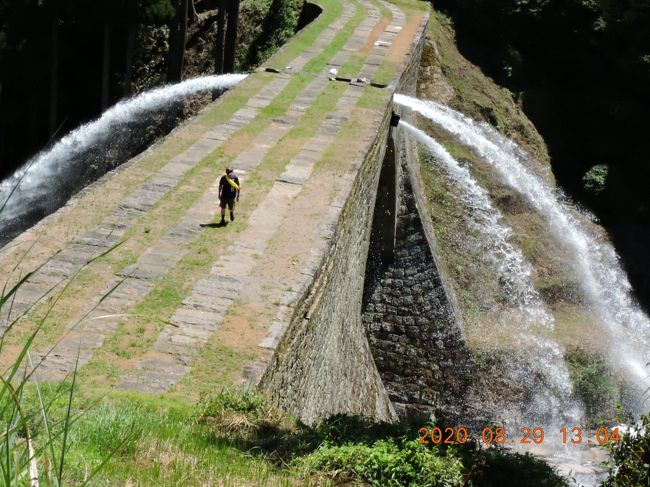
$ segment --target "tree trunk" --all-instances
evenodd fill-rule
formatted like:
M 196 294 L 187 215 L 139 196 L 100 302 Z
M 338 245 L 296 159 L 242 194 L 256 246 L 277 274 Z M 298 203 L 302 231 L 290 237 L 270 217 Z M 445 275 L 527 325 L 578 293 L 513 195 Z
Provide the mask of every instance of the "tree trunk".
M 52 136 L 57 129 L 58 115 L 58 88 L 59 54 L 58 11 L 56 2 L 52 2 L 51 30 L 50 63 L 49 118 L 49 130 L 48 135 Z
M 169 49 L 167 63 L 167 82 L 178 82 L 182 80 L 187 26 L 188 0 L 175 0 L 176 10 L 176 14 L 170 26 Z
M 225 29 L 226 12 L 225 5 L 221 4 L 218 8 L 217 21 L 217 36 L 215 50 L 215 74 L 223 74 L 224 70 L 224 51 Z
M 189 15 L 191 23 L 192 24 L 196 23 L 198 21 L 199 17 L 195 7 L 195 0 L 189 0 Z
M 111 21 L 107 14 L 105 14 L 104 27 L 103 57 L 102 80 L 101 108 L 103 112 L 108 107 L 110 99 L 110 73 L 111 37 L 112 30 Z
M 224 72 L 229 73 L 234 72 L 235 66 L 235 55 L 237 39 L 238 20 L 239 10 L 239 0 L 230 0 L 228 3 L 228 13 L 226 33 L 225 43 L 224 64 Z
M 3 78 L 0 73 L 0 160 L 5 160 L 6 148 L 6 116 L 4 116 L 3 84 Z M 0 177 L 4 177 L 4 170 L 0 167 Z M 0 205 L 2 205 L 3 201 L 0 201 Z
M 136 29 L 136 25 L 132 15 L 129 20 L 127 39 L 124 82 L 124 95 L 129 97 L 132 93 L 133 72 L 135 59 L 135 45 L 137 32 Z

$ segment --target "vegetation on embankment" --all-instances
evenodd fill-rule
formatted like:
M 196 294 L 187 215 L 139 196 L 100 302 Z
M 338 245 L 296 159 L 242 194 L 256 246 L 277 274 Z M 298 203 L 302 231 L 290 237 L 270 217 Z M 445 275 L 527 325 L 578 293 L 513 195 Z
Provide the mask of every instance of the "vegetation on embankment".
M 592 209 L 609 232 L 626 265 L 628 273 L 638 295 L 648 308 L 650 301 L 650 263 L 645 252 L 650 242 L 650 209 L 647 187 L 650 171 L 648 161 L 650 142 L 647 136 L 647 113 L 650 106 L 650 29 L 650 5 L 647 1 L 615 0 L 471 0 L 463 1 L 441 0 L 435 2 L 435 8 L 446 10 L 453 20 L 460 50 L 498 83 L 512 91 L 525 112 L 539 129 L 550 148 L 554 172 L 560 184 L 575 198 Z
M 528 385 L 516 381 L 503 372 L 519 368 L 531 368 L 521 341 L 522 316 L 509 298 L 501 276 L 486 253 L 486 236 L 470 220 L 473 209 L 456 196 L 464 191 L 426 151 L 421 150 L 421 174 L 437 239 L 440 261 L 459 300 L 465 335 L 474 355 L 477 383 L 492 385 L 478 387 L 478 410 L 489 415 L 490 404 L 499 404 L 493 409 L 498 414 L 530 400 L 530 391 L 541 385 L 542 377 L 528 376 Z M 625 414 L 617 408 L 625 394 L 622 378 L 612 373 L 602 358 L 609 352 L 607 343 L 597 331 L 601 325 L 585 304 L 571 254 L 559 238 L 549 231 L 548 224 L 517 191 L 505 185 L 493 168 L 470 148 L 458 141 L 454 136 L 422 117 L 417 117 L 417 124 L 441 143 L 487 193 L 491 203 L 500 213 L 502 223 L 512 230 L 509 240 L 532 266 L 531 282 L 555 317 L 555 326 L 549 337 L 567 350 L 565 357 L 577 397 L 584 404 L 588 423 L 594 425 L 610 424 Z M 553 183 L 549 157 L 544 141 L 508 89 L 500 87 L 462 56 L 455 45 L 455 34 L 449 18 L 435 11 L 430 20 L 418 84 L 418 96 L 448 105 L 477 120 L 485 121 L 522 146 L 532 157 L 527 162 L 531 171 Z M 536 330 L 544 338 L 550 331 Z
M 455 43 L 455 35 L 448 18 L 437 11 L 430 18 L 418 82 L 418 97 L 443 103 L 477 120 L 482 120 L 494 126 L 503 134 L 520 144 L 532 157 L 529 161 L 529 169 L 552 183 L 549 158 L 544 141 L 513 98 L 509 91 L 497 85 L 460 54 Z M 495 311 L 494 304 L 506 301 L 499 286 L 499 278 L 482 257 L 484 253 L 477 230 L 469 224 L 467 210 L 454 196 L 459 190 L 440 167 L 432 162 L 426 152 L 422 152 L 423 162 L 421 169 L 441 255 L 463 305 L 465 318 L 472 322 L 477 315 Z M 460 143 L 451 135 L 422 117 L 418 117 L 418 124 L 445 146 L 449 153 L 462 164 L 467 166 L 476 180 L 490 195 L 492 204 L 500 211 L 506 224 L 513 228 L 513 238 L 537 271 L 532 277 L 535 285 L 543 294 L 556 295 L 554 300 L 561 304 L 571 301 L 573 283 L 566 272 L 565 252 L 547 232 L 543 221 L 517 192 L 505 186 L 491 168 L 471 149 Z
M 612 461 L 612 465 L 609 476 L 603 484 L 603 487 L 636 487 L 647 486 L 650 482 L 650 415 L 644 415 L 636 425 L 626 432 L 621 442 L 609 445 Z
M 449 486 L 474 485 L 502 487 L 526 485 L 562 486 L 567 484 L 549 466 L 529 455 L 512 454 L 498 448 L 480 449 L 473 443 L 462 446 L 441 447 L 419 443 L 417 429 L 422 425 L 398 425 L 374 424 L 356 417 L 335 417 L 313 428 L 302 425 L 270 406 L 263 397 L 249 390 L 227 388 L 193 405 L 184 401 L 137 394 L 114 393 L 99 399 L 75 396 L 69 410 L 71 383 L 58 388 L 43 387 L 42 404 L 33 386 L 21 390 L 21 408 L 36 455 L 35 459 L 42 485 L 80 485 L 98 468 L 89 485 L 328 485 L 348 482 L 379 486 Z M 2 425 L 9 420 L 7 403 L 0 402 Z M 53 477 L 47 464 L 52 460 L 59 467 Z M 15 465 L 24 476 L 27 465 L 19 461 Z M 22 451 L 23 443 L 17 438 L 13 452 Z M 43 422 L 44 409 L 49 423 Z M 6 485 L 21 485 L 15 481 Z
M 451 107 L 475 119 L 484 121 L 494 126 L 502 133 L 515 141 L 535 157 L 538 163 L 533 169 L 542 174 L 548 179 L 552 178 L 549 166 L 550 161 L 545 142 L 517 103 L 510 91 L 496 84 L 479 69 L 462 56 L 456 45 L 455 33 L 450 19 L 439 11 L 434 11 L 431 16 L 427 32 L 427 40 L 422 56 L 417 93 L 418 98 L 433 100 Z
M 593 428 L 612 423 L 614 419 L 629 421 L 633 418 L 623 418 L 621 408 L 621 392 L 615 376 L 606 363 L 604 357 L 598 354 L 591 353 L 580 346 L 569 349 L 566 353 L 565 357 L 576 393 L 580 398 L 585 406 L 585 414 L 588 420 L 588 426 Z

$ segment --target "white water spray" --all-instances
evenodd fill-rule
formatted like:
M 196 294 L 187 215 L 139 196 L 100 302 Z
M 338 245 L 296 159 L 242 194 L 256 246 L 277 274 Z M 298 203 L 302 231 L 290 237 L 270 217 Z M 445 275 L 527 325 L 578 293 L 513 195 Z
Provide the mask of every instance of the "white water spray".
M 443 146 L 422 131 L 401 120 L 400 126 L 427 149 L 433 155 L 459 187 L 459 192 L 454 194 L 468 209 L 470 225 L 483 235 L 482 239 L 487 251 L 483 254 L 496 268 L 501 279 L 500 284 L 507 300 L 521 311 L 521 316 L 533 323 L 552 325 L 552 316 L 547 311 L 537 291 L 530 282 L 532 268 L 519 249 L 514 247 L 509 241 L 513 231 L 503 223 L 500 211 L 491 204 L 487 192 L 474 180 L 467 168 L 460 165 L 447 151 Z
M 204 92 L 223 90 L 230 88 L 245 78 L 247 74 L 228 74 L 217 76 L 209 76 L 191 79 L 180 83 L 159 88 L 140 94 L 132 98 L 121 101 L 103 113 L 100 118 L 78 127 L 60 140 L 50 149 L 40 153 L 28 161 L 11 176 L 0 183 L 0 207 L 5 206 L 0 215 L 0 233 L 5 222 L 19 218 L 28 211 L 32 210 L 36 201 L 46 201 L 49 195 L 55 195 L 68 181 L 58 177 L 63 171 L 74 173 L 76 168 L 70 166 L 72 158 L 79 156 L 96 145 L 111 139 L 116 128 L 135 120 L 155 110 L 163 109 L 173 102 L 180 100 L 184 97 Z
M 555 322 L 530 280 L 532 268 L 519 249 L 513 246 L 508 240 L 512 233 L 511 229 L 502 222 L 502 215 L 491 203 L 486 192 L 471 175 L 467 168 L 461 166 L 442 145 L 422 131 L 404 121 L 400 121 L 399 126 L 429 151 L 458 186 L 459 190 L 455 195 L 469 210 L 471 224 L 482 234 L 491 260 L 496 267 L 500 278 L 508 283 L 506 297 L 521 311 L 515 316 L 509 316 L 508 320 L 517 320 L 517 333 L 511 338 L 517 342 L 517 350 L 524 352 L 531 366 L 543 376 L 544 387 L 532 383 L 531 388 L 534 398 L 527 407 L 527 415 L 538 421 L 545 419 L 547 425 L 557 426 L 562 420 L 579 421 L 582 417 L 582 411 L 574 399 L 569 373 L 565 364 L 563 350 L 555 341 L 539 337 L 532 328 L 535 323 L 552 331 Z M 530 371 L 513 371 L 520 381 L 526 382 Z
M 587 226 L 561 204 L 551 187 L 526 169 L 525 153 L 512 142 L 502 136 L 487 124 L 476 122 L 460 113 L 432 101 L 423 101 L 403 95 L 395 95 L 394 101 L 421 114 L 430 120 L 458 137 L 460 141 L 471 147 L 497 170 L 504 182 L 524 196 L 539 213 L 544 216 L 554 234 L 572 250 L 585 294 L 595 312 L 607 327 L 615 354 L 610 358 L 623 367 L 629 379 L 642 388 L 650 372 L 645 366 L 644 356 L 648 355 L 650 339 L 650 321 L 633 299 L 631 286 L 619 262 L 619 258 L 611 244 L 604 237 L 591 233 Z

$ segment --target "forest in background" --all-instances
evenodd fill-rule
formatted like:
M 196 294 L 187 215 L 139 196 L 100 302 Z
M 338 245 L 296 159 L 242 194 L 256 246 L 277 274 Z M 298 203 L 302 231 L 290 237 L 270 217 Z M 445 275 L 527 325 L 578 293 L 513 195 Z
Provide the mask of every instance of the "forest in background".
M 36 152 L 82 123 L 97 117 L 102 111 L 122 98 L 162 84 L 201 75 L 248 70 L 262 62 L 296 31 L 303 0 L 114 0 L 0 0 L 0 178 L 6 177 Z M 166 125 L 158 130 L 159 137 L 170 128 Z
M 650 246 L 650 200 L 648 193 L 650 139 L 647 135 L 650 96 L 650 0 L 435 0 L 434 6 L 446 12 L 454 25 L 459 47 L 465 56 L 478 65 L 500 85 L 507 87 L 546 140 L 552 157 L 553 170 L 559 183 L 578 202 L 592 210 L 608 231 L 624 261 L 627 271 L 640 299 L 646 308 L 650 308 L 650 263 L 647 258 L 647 250 Z

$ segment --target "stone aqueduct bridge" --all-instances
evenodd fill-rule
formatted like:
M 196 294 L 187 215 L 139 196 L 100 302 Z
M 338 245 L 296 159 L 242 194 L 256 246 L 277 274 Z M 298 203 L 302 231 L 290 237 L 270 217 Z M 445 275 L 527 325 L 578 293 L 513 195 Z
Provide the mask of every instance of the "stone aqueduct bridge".
M 423 200 L 415 150 L 390 129 L 392 92 L 413 92 L 428 15 L 425 10 L 403 9 L 383 0 L 322 0 L 323 13 L 266 64 L 280 73 L 256 72 L 142 155 L 85 189 L 64 207 L 7 245 L 0 253 L 2 268 L 24 273 L 36 269 L 16 295 L 9 318 L 3 307 L 2 325 L 27 312 L 6 336 L 8 344 L 35 327 L 36 315 L 55 300 L 64 308 L 35 342 L 35 358 L 43 361 L 36 373 L 43 380 L 62 380 L 78 364 L 90 381 L 107 379 L 116 388 L 160 393 L 178 387 L 200 367 L 203 374 L 226 374 L 204 357 L 218 355 L 221 345 L 244 350 L 247 362 L 229 375 L 262 387 L 277 404 L 309 424 L 334 413 L 362 414 L 390 421 L 402 414 L 429 413 L 444 396 L 460 397 L 462 385 L 446 383 L 442 371 L 456 360 L 446 350 L 463 351 L 452 300 L 438 271 L 432 227 Z M 236 222 L 223 229 L 204 224 L 215 219 L 218 181 L 226 164 L 240 173 L 244 188 Z M 391 78 L 388 88 L 327 79 L 332 66 L 353 78 Z M 153 301 L 164 325 L 136 320 Z M 100 364 L 109 362 L 112 373 L 101 372 Z M 170 302 L 160 299 L 167 293 L 177 297 Z M 67 284 L 75 293 L 60 294 Z M 9 347 L 1 364 L 12 358 Z M 131 334 L 138 347 L 124 340 Z

